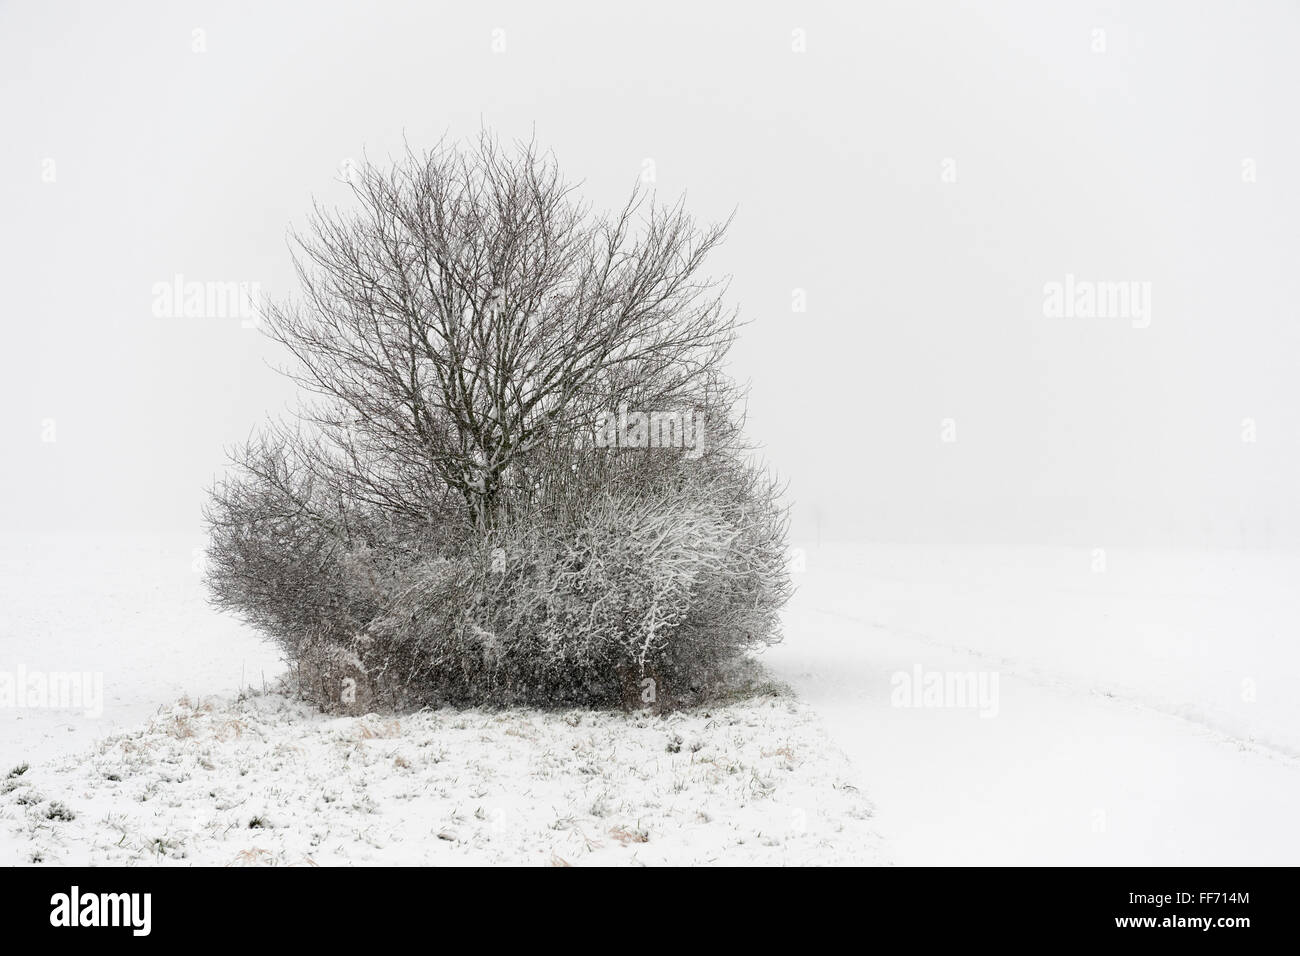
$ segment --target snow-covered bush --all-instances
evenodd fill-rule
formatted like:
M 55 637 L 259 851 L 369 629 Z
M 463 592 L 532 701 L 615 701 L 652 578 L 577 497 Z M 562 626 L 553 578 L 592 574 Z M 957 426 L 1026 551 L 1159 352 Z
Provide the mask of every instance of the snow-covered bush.
M 207 510 L 212 597 L 277 640 L 309 695 L 328 707 L 404 706 L 432 702 L 669 702 L 705 692 L 719 668 L 746 648 L 778 639 L 777 613 L 790 591 L 785 569 L 785 515 L 778 493 L 740 438 L 744 397 L 722 371 L 737 326 L 718 285 L 698 272 L 726 226 L 698 227 L 679 206 L 660 207 L 638 195 L 614 217 L 595 216 L 573 198 L 551 158 L 524 146 L 511 156 L 486 134 L 473 149 L 413 154 L 391 171 L 364 165 L 352 182 L 360 212 L 319 216 L 299 243 L 304 300 L 270 308 L 265 326 L 299 363 L 295 377 L 314 397 L 291 426 L 273 426 L 235 454 L 235 470 L 215 487 Z
M 743 649 L 778 639 L 777 612 L 789 589 L 781 543 L 762 523 L 767 517 L 720 500 L 721 495 L 688 489 L 670 497 L 646 499 L 609 494 L 596 501 L 581 522 L 570 525 L 524 522 L 483 539 L 478 547 L 455 559 L 437 559 L 410 567 L 384 614 L 372 621 L 355 646 L 370 672 L 384 675 L 404 691 L 419 690 L 441 700 L 561 704 L 585 702 L 665 705 L 706 695 L 722 666 Z
M 649 496 L 603 489 L 577 521 L 552 521 L 535 514 L 486 535 L 467 534 L 456 543 L 422 551 L 395 538 L 345 539 L 334 526 L 269 509 L 278 497 L 266 489 L 226 496 L 265 515 L 244 514 L 215 523 L 209 575 L 218 602 L 237 611 L 279 641 L 287 659 L 297 665 L 302 690 L 325 707 L 350 711 L 444 703 L 600 703 L 663 707 L 705 696 L 724 666 L 740 651 L 779 639 L 778 611 L 790 591 L 783 544 L 784 521 L 771 485 L 751 478 L 743 487 L 714 479 L 708 484 L 688 483 L 674 492 Z

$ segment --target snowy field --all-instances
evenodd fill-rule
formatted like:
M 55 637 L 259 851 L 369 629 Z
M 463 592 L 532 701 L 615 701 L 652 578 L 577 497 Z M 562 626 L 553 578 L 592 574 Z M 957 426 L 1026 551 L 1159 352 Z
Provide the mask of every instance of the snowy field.
M 617 713 L 437 711 L 399 717 L 327 718 L 277 693 L 179 703 L 157 715 L 142 729 L 109 737 L 87 753 L 58 758 L 0 782 L 0 821 L 9 833 L 0 842 L 6 863 L 224 865 L 663 865 L 806 865 L 880 862 L 868 801 L 847 779 L 844 760 L 833 752 L 810 711 L 784 693 L 760 688 L 744 699 L 662 718 Z
M 444 864 L 601 865 L 712 864 L 873 864 L 885 861 L 866 797 L 811 709 L 757 672 L 740 682 L 733 699 L 665 716 L 584 711 L 442 711 L 400 716 L 326 717 L 276 691 L 238 694 L 241 676 L 279 673 L 274 659 L 249 633 L 205 608 L 188 549 L 143 539 L 96 542 L 68 539 L 30 547 L 6 567 L 0 670 L 104 672 L 104 713 L 97 718 L 76 710 L 18 709 L 0 712 L 0 863 L 225 865 Z
M 275 692 L 277 655 L 248 630 L 206 608 L 190 542 L 139 538 L 61 538 L 8 544 L 0 560 L 0 672 L 96 672 L 103 676 L 102 710 L 11 707 L 0 714 L 0 862 L 221 864 L 518 863 L 526 864 L 803 863 L 1294 864 L 1300 857 L 1300 696 L 1296 695 L 1299 558 L 1285 555 L 807 545 L 783 644 L 762 660 L 776 682 L 710 708 L 661 717 L 571 711 L 440 712 L 398 717 L 324 718 Z M 971 680 L 972 695 L 909 693 L 931 676 Z
M 109 732 L 138 726 L 159 709 L 187 695 L 235 694 L 244 686 L 271 684 L 284 669 L 277 652 L 233 619 L 214 613 L 206 604 L 196 552 L 203 542 L 142 535 L 69 536 L 6 539 L 0 550 L 0 673 L 27 672 L 103 675 L 102 714 L 87 715 L 84 708 L 0 708 L 0 755 L 6 770 L 21 759 L 35 762 L 64 752 L 82 750 Z
M 869 784 L 881 831 L 897 864 L 1295 864 L 1300 855 L 1295 809 L 1300 803 L 1300 701 L 1294 678 L 1300 666 L 1300 558 L 1280 554 L 903 547 L 809 544 L 799 590 L 786 616 L 787 643 L 770 651 L 765 662 L 818 712 Z M 920 674 L 997 676 L 996 707 L 926 704 L 904 693 Z

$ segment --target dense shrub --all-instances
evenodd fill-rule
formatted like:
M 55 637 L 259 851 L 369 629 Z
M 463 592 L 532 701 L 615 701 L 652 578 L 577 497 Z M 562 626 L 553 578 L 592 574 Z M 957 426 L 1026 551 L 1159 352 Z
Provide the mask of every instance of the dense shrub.
M 779 639 L 778 611 L 790 591 L 783 545 L 783 521 L 769 485 L 756 481 L 748 487 L 690 485 L 661 497 L 602 492 L 577 521 L 555 522 L 536 516 L 484 536 L 468 533 L 440 553 L 411 546 L 388 528 L 372 528 L 372 539 L 343 538 L 340 527 L 289 515 L 273 521 L 217 524 L 209 573 L 219 602 L 240 612 L 281 643 L 287 658 L 299 665 L 303 689 L 325 706 L 364 709 L 443 703 L 596 703 L 667 706 L 706 695 L 727 662 L 744 649 Z M 236 500 L 264 505 L 245 488 Z M 344 678 L 352 679 L 352 699 L 344 699 Z
M 783 556 L 775 540 L 759 541 L 753 529 L 714 500 L 683 493 L 668 499 L 602 498 L 576 526 L 529 524 L 501 532 L 458 559 L 424 562 L 409 569 L 385 614 L 372 622 L 362 640 L 361 657 L 381 672 L 389 666 L 424 668 L 420 684 L 449 699 L 559 703 L 585 701 L 626 702 L 633 687 L 648 701 L 700 695 L 711 684 L 721 664 L 746 647 L 777 639 L 776 613 L 786 594 Z

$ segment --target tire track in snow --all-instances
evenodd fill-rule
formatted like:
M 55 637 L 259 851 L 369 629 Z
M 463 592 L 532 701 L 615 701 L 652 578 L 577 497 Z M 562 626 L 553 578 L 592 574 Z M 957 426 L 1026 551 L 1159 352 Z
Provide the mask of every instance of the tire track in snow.
M 810 607 L 807 611 L 852 622 L 897 638 L 911 640 L 943 653 L 968 656 L 988 665 L 994 665 L 1001 674 L 1051 690 L 1058 690 L 1075 695 L 1125 705 L 1139 711 L 1184 722 L 1211 736 L 1221 743 L 1233 745 L 1271 759 L 1279 760 L 1300 771 L 1300 752 L 1280 744 L 1249 737 L 1241 737 L 1218 725 L 1209 717 L 1193 710 L 1189 713 L 1121 688 L 1118 692 L 1091 687 L 1068 675 L 1035 665 L 1028 665 L 1028 669 L 1015 659 L 968 647 L 948 643 L 925 633 L 819 607 Z

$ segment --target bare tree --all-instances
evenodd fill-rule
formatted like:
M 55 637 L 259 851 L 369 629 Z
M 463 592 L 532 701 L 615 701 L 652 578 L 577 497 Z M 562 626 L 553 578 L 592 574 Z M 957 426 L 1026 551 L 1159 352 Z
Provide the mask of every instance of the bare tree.
M 271 308 L 270 331 L 298 360 L 289 373 L 317 397 L 301 413 L 319 431 L 309 439 L 287 431 L 280 436 L 303 465 L 354 497 L 416 522 L 445 511 L 449 496 L 460 500 L 477 529 L 496 528 L 556 491 L 573 467 L 555 464 L 594 430 L 604 412 L 617 407 L 727 409 L 735 396 L 719 368 L 736 330 L 735 315 L 721 304 L 725 285 L 700 275 L 705 258 L 723 237 L 727 224 L 698 227 L 678 203 L 665 208 L 638 187 L 618 213 L 598 216 L 577 200 L 550 156 L 528 143 L 506 150 L 487 132 L 468 151 L 441 146 L 422 156 L 409 152 L 391 171 L 366 162 L 351 181 L 359 209 L 347 214 L 317 209 L 306 230 L 295 235 L 295 262 L 305 295 L 301 301 Z
M 367 688 L 366 701 L 616 701 L 630 677 L 650 675 L 684 693 L 707 685 L 742 649 L 779 639 L 779 609 L 790 592 L 784 560 L 785 514 L 777 485 L 748 456 L 741 435 L 743 401 L 722 367 L 738 324 L 723 302 L 725 284 L 705 277 L 702 266 L 728 225 L 697 226 L 678 203 L 663 207 L 638 188 L 615 214 L 595 214 L 577 199 L 550 156 L 525 143 L 506 150 L 485 133 L 469 148 L 406 154 L 392 170 L 364 164 L 352 182 L 356 208 L 346 213 L 319 209 L 293 242 L 302 298 L 269 309 L 267 327 L 297 362 L 286 371 L 310 393 L 295 423 L 274 425 L 237 452 L 235 472 L 216 485 L 206 513 L 212 535 L 208 578 L 215 602 L 242 615 L 280 643 L 315 698 L 330 707 L 344 675 Z M 625 411 L 693 425 L 694 442 L 671 448 L 608 443 L 608 415 Z

